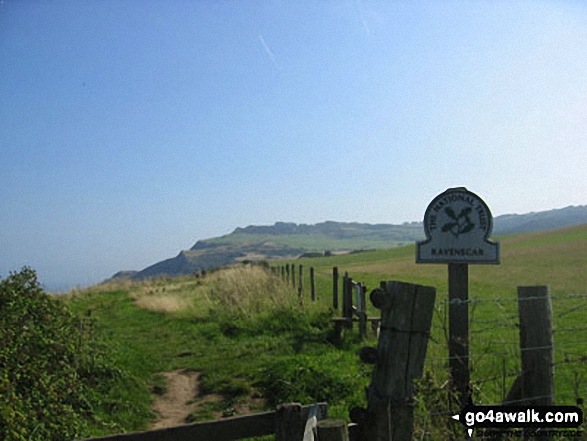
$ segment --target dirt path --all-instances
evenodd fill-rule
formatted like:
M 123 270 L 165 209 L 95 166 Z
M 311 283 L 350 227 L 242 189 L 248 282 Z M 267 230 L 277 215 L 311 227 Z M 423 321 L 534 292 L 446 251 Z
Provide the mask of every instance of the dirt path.
M 156 396 L 151 409 L 159 416 L 151 426 L 150 430 L 166 428 L 187 424 L 186 417 L 192 413 L 196 413 L 200 407 L 210 403 L 222 402 L 223 397 L 217 394 L 208 394 L 202 397 L 198 396 L 200 372 L 178 370 L 161 374 L 166 378 L 166 394 Z M 247 397 L 242 397 L 238 401 L 230 403 L 228 408 L 213 412 L 210 419 L 214 419 L 257 412 L 265 409 L 265 400 L 258 395 L 255 391 L 251 391 Z
M 187 372 L 183 370 L 176 370 L 178 371 L 169 372 L 162 374 L 166 377 L 167 389 L 165 394 L 157 397 L 153 405 L 153 410 L 159 416 L 152 426 L 152 429 L 160 429 L 185 424 L 185 418 L 196 408 L 197 404 L 195 400 L 198 390 L 198 386 L 199 372 Z

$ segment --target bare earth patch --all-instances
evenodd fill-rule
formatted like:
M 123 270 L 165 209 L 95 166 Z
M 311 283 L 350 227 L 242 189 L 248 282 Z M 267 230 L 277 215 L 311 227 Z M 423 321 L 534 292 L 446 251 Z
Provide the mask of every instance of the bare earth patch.
M 222 403 L 223 399 L 221 395 L 213 394 L 199 395 L 199 372 L 180 370 L 161 374 L 166 378 L 166 393 L 156 397 L 152 409 L 158 416 L 149 430 L 168 428 L 188 424 L 188 416 L 194 416 L 206 406 L 212 403 Z M 249 395 L 233 402 L 226 408 L 213 410 L 207 419 L 213 420 L 231 416 L 247 414 L 262 411 L 265 407 L 265 401 L 253 390 Z
M 166 377 L 167 390 L 165 394 L 157 397 L 153 405 L 153 410 L 158 416 L 157 420 L 152 424 L 152 429 L 158 429 L 171 427 L 185 424 L 185 419 L 196 407 L 195 399 L 198 389 L 198 379 L 200 374 L 197 372 L 187 372 L 183 370 L 176 370 L 178 371 L 169 372 L 162 374 Z

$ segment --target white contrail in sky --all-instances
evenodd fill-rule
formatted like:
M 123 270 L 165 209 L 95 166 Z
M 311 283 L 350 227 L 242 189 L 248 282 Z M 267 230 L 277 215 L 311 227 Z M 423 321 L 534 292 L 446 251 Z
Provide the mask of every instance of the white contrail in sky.
M 278 68 L 275 57 L 272 51 L 265 41 L 264 37 L 260 34 L 259 33 L 258 37 L 266 53 L 272 62 L 275 67 Z
M 363 9 L 359 0 L 355 1 L 355 6 L 359 16 L 359 18 L 362 24 L 364 32 L 368 36 L 372 35 L 371 34 L 371 30 L 367 22 Z

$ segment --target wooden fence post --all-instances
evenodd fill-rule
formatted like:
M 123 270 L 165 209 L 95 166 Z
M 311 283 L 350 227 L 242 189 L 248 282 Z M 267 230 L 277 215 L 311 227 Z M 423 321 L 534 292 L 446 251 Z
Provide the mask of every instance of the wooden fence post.
M 299 266 L 299 273 L 298 292 L 298 297 L 300 306 L 303 306 L 303 266 L 301 263 Z
M 554 405 L 554 347 L 552 327 L 553 320 L 552 315 L 552 305 L 548 286 L 519 286 L 518 291 L 518 299 L 520 326 L 520 336 L 522 371 L 521 390 L 521 396 L 524 401 L 523 405 Z
M 347 314 L 346 309 L 347 296 L 346 292 L 348 285 L 347 281 L 348 277 L 348 272 L 345 272 L 343 276 L 342 277 L 342 296 L 341 300 L 342 304 L 341 306 L 342 318 L 346 318 Z
M 348 285 L 347 292 L 347 317 L 349 321 L 349 328 L 352 329 L 354 324 L 353 320 L 354 316 L 353 307 L 353 291 L 354 283 L 352 279 L 353 278 L 348 277 L 347 280 Z
M 304 431 L 305 422 L 302 418 L 302 406 L 298 403 L 287 403 L 277 407 L 275 441 L 298 441 L 302 439 Z
M 338 280 L 339 276 L 337 267 L 333 267 L 333 308 L 334 310 L 338 310 L 339 306 L 339 294 L 338 290 L 339 286 Z
M 311 267 L 310 270 L 310 280 L 311 298 L 312 302 L 315 302 L 316 300 L 316 293 L 315 280 L 315 276 L 314 267 Z
M 413 432 L 414 405 L 413 401 L 414 387 L 412 381 L 422 376 L 433 313 L 436 288 L 393 281 L 385 283 L 385 289 L 376 289 L 371 294 L 371 300 L 374 306 L 381 309 L 381 325 L 377 351 L 376 363 L 373 371 L 371 383 L 367 391 L 369 407 L 368 411 L 374 423 L 366 424 L 363 430 L 364 438 L 373 441 L 411 441 Z
M 367 334 L 367 322 L 366 299 L 366 289 L 364 284 L 360 283 L 357 287 L 358 299 L 357 306 L 359 317 L 359 328 L 360 338 L 362 339 L 366 338 Z
M 342 306 L 343 318 L 348 320 L 347 328 L 352 329 L 353 325 L 352 319 L 353 317 L 352 304 L 352 279 L 348 276 L 348 272 L 345 272 L 343 279 L 343 293 Z
M 320 403 L 310 406 L 303 406 L 298 403 L 289 403 L 277 406 L 275 425 L 275 441 L 302 441 L 305 437 L 306 430 L 313 430 L 314 425 L 328 417 L 327 403 Z
M 289 285 L 290 279 L 290 268 L 289 264 L 287 264 L 285 265 L 286 275 L 286 281 Z
M 292 263 L 291 265 L 292 283 L 292 284 L 295 289 L 296 285 L 295 268 L 295 264 Z
M 283 264 L 281 267 L 281 277 L 284 282 L 285 280 L 285 270 Z

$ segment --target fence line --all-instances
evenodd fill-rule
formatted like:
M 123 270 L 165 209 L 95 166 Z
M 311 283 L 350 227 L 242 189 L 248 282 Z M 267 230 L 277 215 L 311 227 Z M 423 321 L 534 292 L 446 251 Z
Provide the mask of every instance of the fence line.
M 503 319 L 494 319 L 490 320 L 472 320 L 474 323 L 479 324 L 485 324 L 500 323 L 504 321 Z M 513 315 L 511 316 L 507 316 L 503 318 L 506 320 L 514 320 L 518 317 Z
M 510 328 L 515 327 L 515 325 L 509 324 L 501 324 L 503 325 L 499 325 L 473 330 L 470 331 L 470 334 L 475 334 L 487 332 L 489 330 L 490 330 L 498 328 Z
M 574 315 L 566 327 L 551 327 L 551 334 L 556 340 L 556 344 L 546 341 L 533 347 L 520 347 L 521 341 L 517 337 L 512 341 L 513 332 L 520 332 L 520 313 L 512 313 L 512 303 L 521 307 L 531 301 L 544 301 L 545 297 L 536 295 L 531 290 L 528 297 L 517 296 L 447 300 L 448 293 L 438 293 L 445 298 L 434 302 L 434 314 L 429 341 L 435 348 L 427 358 L 425 366 L 433 372 L 443 372 L 438 379 L 442 379 L 449 362 L 459 356 L 433 356 L 448 345 L 448 309 L 454 305 L 473 305 L 469 319 L 471 329 L 468 334 L 474 336 L 470 346 L 480 349 L 467 356 L 477 373 L 477 378 L 469 381 L 479 402 L 498 401 L 510 404 L 527 403 L 530 395 L 534 400 L 564 400 L 570 398 L 579 399 L 584 380 L 582 376 L 587 358 L 582 351 L 587 345 L 587 341 L 563 341 L 573 339 L 569 334 L 587 332 L 587 327 L 576 321 Z M 558 366 L 556 380 L 568 392 L 560 393 L 541 394 L 538 390 L 520 398 L 521 391 L 516 393 L 516 386 L 508 392 L 513 380 L 521 377 L 524 382 L 529 372 L 524 360 L 528 354 L 538 354 L 538 351 L 550 351 L 555 354 L 550 366 Z M 555 320 L 583 310 L 587 305 L 587 294 L 576 293 L 548 295 L 549 300 L 557 306 L 557 311 L 550 311 Z M 450 415 L 454 413 L 453 409 L 442 412 L 414 413 L 415 418 L 425 418 L 435 415 Z M 484 337 L 484 333 L 490 333 L 497 330 L 503 336 L 510 339 L 503 341 L 492 341 Z M 495 309 L 499 313 L 508 311 L 499 318 L 476 319 L 490 309 Z M 314 273 L 321 278 L 322 285 L 325 277 L 333 281 L 333 273 L 314 269 Z M 340 282 L 345 271 L 339 268 Z M 435 390 L 440 391 L 446 389 L 446 384 Z M 586 334 L 579 334 L 578 338 Z
M 520 352 L 525 352 L 539 350 L 551 349 L 555 349 L 561 347 L 569 347 L 586 346 L 587 342 L 576 342 L 577 344 L 573 343 L 569 344 L 564 343 L 560 343 L 556 345 L 546 346 L 527 348 L 519 348 Z M 511 355 L 511 353 L 505 352 L 484 352 L 480 353 L 473 353 L 469 354 L 469 358 L 484 357 L 490 355 L 497 357 L 500 357 L 504 355 Z M 427 357 L 427 359 L 434 360 L 441 360 L 446 361 L 451 359 L 455 359 L 457 357 L 441 356 L 435 356 L 431 357 Z M 508 344 L 514 346 L 519 346 L 519 341 L 510 341 L 502 342 L 500 341 L 495 343 L 504 344 Z M 433 342 L 439 345 L 445 345 L 442 343 Z
M 447 306 L 453 305 L 480 304 L 498 304 L 512 302 L 518 303 L 545 299 L 540 296 L 531 296 L 522 298 L 514 297 L 504 297 L 462 300 L 458 299 L 448 300 L 449 299 L 435 301 L 435 317 L 432 329 L 443 332 L 445 337 L 448 329 L 447 318 Z M 506 314 L 502 319 L 477 320 L 472 313 L 470 321 L 472 326 L 485 325 L 492 325 L 474 329 L 469 333 L 479 335 L 491 330 L 512 328 L 512 330 L 519 329 L 518 314 Z M 520 349 L 518 353 L 554 349 L 560 354 L 560 348 L 571 348 L 587 345 L 587 342 L 561 342 L 554 345 L 544 345 L 537 347 Z M 468 355 L 472 359 L 489 356 L 500 357 L 513 355 L 511 351 L 478 352 Z M 569 294 L 550 295 L 550 300 L 587 299 L 587 294 L 573 293 Z M 560 317 L 579 311 L 585 306 L 587 306 L 587 302 L 581 302 L 553 315 Z M 576 326 L 561 328 L 553 328 L 554 334 L 587 331 L 587 327 Z M 314 273 L 325 277 L 332 278 L 332 273 L 314 269 Z M 498 342 L 502 345 L 515 345 L 516 347 L 520 344 L 519 340 L 512 341 L 508 340 Z M 433 360 L 440 360 L 447 361 L 455 357 L 427 357 Z M 446 345 L 445 341 L 436 341 L 431 335 L 430 342 L 439 345 Z M 339 269 L 340 274 L 345 273 Z M 448 295 L 446 292 L 441 295 Z

